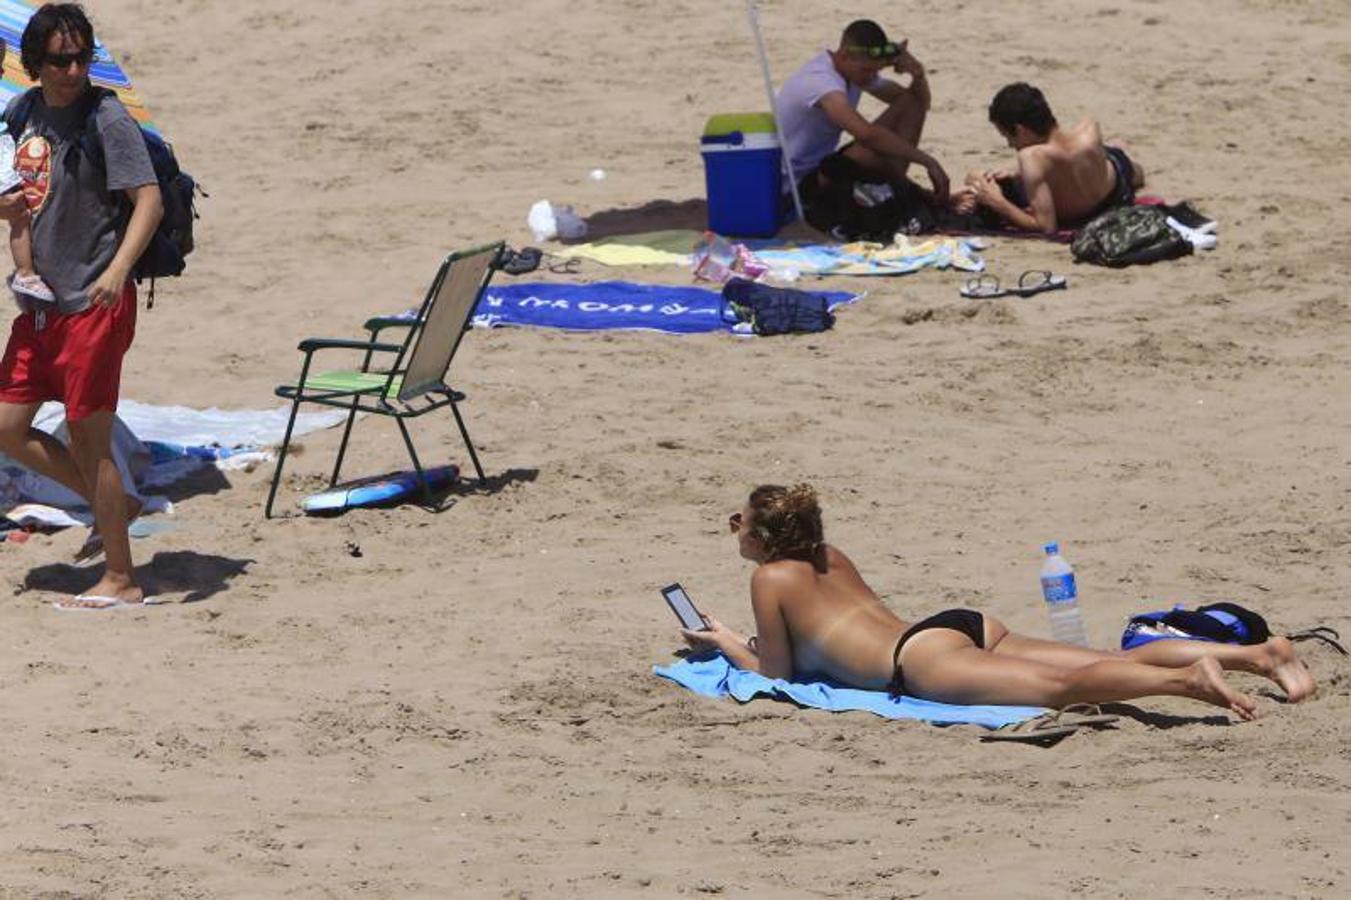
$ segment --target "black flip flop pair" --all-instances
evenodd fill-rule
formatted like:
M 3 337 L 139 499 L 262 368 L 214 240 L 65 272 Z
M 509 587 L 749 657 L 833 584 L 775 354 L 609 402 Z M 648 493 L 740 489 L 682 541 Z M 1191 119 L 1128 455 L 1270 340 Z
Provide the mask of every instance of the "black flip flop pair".
M 989 299 L 1007 296 L 1029 297 L 1046 291 L 1063 289 L 1067 288 L 1067 280 L 1062 276 L 1055 275 L 1047 270 L 1027 270 L 1020 275 L 1017 286 L 1006 288 L 1002 286 L 998 277 L 990 274 L 983 274 L 968 280 L 960 290 L 962 296 L 969 299 Z
M 539 268 L 544 254 L 540 249 L 532 247 L 525 247 L 518 251 L 504 246 L 498 258 L 494 263 L 494 267 L 500 271 L 510 275 L 519 275 L 531 272 Z
M 582 259 L 574 257 L 560 260 L 551 254 L 546 254 L 536 247 L 525 247 L 518 251 L 505 246 L 494 264 L 494 268 L 509 275 L 517 276 L 533 272 L 541 266 L 546 255 L 557 261 L 547 264 L 548 270 L 556 274 L 577 274 L 580 270 Z

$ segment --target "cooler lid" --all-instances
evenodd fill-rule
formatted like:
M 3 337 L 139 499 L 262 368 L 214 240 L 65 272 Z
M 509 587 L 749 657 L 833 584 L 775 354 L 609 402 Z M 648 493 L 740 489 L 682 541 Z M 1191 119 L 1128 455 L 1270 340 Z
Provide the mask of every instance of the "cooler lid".
M 744 134 L 776 134 L 774 118 L 770 112 L 751 112 L 749 113 L 729 113 L 715 114 L 708 119 L 703 135 L 707 137 L 723 136 L 736 132 Z

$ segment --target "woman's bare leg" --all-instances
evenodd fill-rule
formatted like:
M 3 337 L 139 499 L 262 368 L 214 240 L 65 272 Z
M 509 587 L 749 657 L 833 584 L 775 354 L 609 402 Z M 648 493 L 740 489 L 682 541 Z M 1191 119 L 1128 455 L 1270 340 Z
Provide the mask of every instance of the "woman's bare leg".
M 1242 671 L 1260 675 L 1273 681 L 1285 691 L 1290 702 L 1301 702 L 1317 690 L 1312 676 L 1297 657 L 1293 644 L 1285 637 L 1274 637 L 1259 645 L 1234 645 L 1185 640 L 1158 640 L 1128 651 L 1091 649 L 1011 633 L 996 618 L 985 616 L 985 634 L 986 648 L 996 653 L 1068 668 L 1080 667 L 1111 659 L 1125 659 L 1144 664 L 1169 668 L 1186 668 L 1204 657 L 1216 660 L 1223 669 Z
M 1175 639 L 1158 640 L 1122 653 L 1125 658 L 1151 665 L 1170 667 L 1184 667 L 1201 658 L 1215 659 L 1223 668 L 1254 673 L 1270 679 L 1285 691 L 1290 702 L 1299 702 L 1316 692 L 1315 682 L 1305 666 L 1298 658 L 1293 643 L 1284 637 L 1273 637 L 1258 645 L 1234 645 Z
M 1183 696 L 1225 708 L 1245 719 L 1255 718 L 1256 701 L 1226 685 L 1220 664 L 1206 656 L 1183 668 L 1163 668 L 1112 656 L 1074 669 L 975 648 L 965 636 L 955 631 L 935 630 L 917 635 L 907 644 L 900 660 L 908 692 L 920 697 L 950 703 L 1036 705 L 1060 708 L 1073 703 L 1097 703 L 1129 700 L 1150 696 Z

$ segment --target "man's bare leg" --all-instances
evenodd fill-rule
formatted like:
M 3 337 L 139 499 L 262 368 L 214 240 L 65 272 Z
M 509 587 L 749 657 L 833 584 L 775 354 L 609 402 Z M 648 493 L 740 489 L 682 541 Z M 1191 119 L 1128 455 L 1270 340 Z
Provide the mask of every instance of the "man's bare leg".
M 16 404 L 0 403 L 0 450 L 13 458 L 26 468 L 52 479 L 82 497 L 88 506 L 93 507 L 92 493 L 68 448 L 54 437 L 31 424 L 41 404 Z M 102 550 L 97 524 L 90 539 L 76 556 L 77 561 L 95 555 Z M 126 494 L 124 501 L 127 521 L 133 521 L 140 513 L 143 504 L 139 499 Z
M 20 404 L 0 403 L 0 449 L 27 468 L 56 481 L 89 501 L 90 491 L 68 448 L 53 436 L 32 426 L 32 422 L 41 404 Z
M 912 92 L 908 91 L 891 104 L 874 122 L 892 131 L 912 146 L 918 147 L 927 115 L 927 109 Z M 889 181 L 899 182 L 906 180 L 910 162 L 883 157 L 867 147 L 854 143 L 844 151 L 844 155 L 871 174 Z
M 92 486 L 92 504 L 96 526 L 102 538 L 106 556 L 104 574 L 98 583 L 86 592 L 86 596 L 112 599 L 125 603 L 141 603 L 145 596 L 135 580 L 127 527 L 125 497 L 120 473 L 112 456 L 111 439 L 114 414 L 110 411 L 98 411 L 69 424 L 72 454 L 85 482 Z M 75 608 L 106 605 L 97 601 L 85 602 L 75 599 L 63 605 Z

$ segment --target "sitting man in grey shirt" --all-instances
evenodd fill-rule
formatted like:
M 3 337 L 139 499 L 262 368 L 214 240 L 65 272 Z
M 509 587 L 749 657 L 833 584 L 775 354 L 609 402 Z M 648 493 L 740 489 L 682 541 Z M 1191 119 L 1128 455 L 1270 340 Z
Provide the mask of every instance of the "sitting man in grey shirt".
M 940 206 L 948 203 L 949 179 L 941 164 L 918 146 L 931 100 L 924 66 L 907 50 L 907 42 L 891 43 L 882 28 L 871 20 L 857 20 L 844 29 L 838 49 L 821 51 L 787 79 L 776 97 L 775 111 L 805 206 L 809 206 L 831 182 L 872 182 L 906 186 L 908 169 L 913 163 L 925 169 L 932 186 L 931 201 Z M 856 109 L 864 91 L 888 106 L 874 121 L 868 121 Z M 908 87 L 882 77 L 880 73 L 888 68 L 911 79 Z M 847 132 L 853 140 L 841 148 L 837 147 L 842 134 Z

